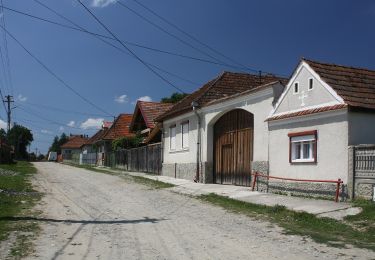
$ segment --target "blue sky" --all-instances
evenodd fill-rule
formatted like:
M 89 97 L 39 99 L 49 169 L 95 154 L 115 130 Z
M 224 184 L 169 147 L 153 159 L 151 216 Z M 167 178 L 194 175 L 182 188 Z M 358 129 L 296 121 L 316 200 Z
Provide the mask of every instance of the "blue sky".
M 205 43 L 246 67 L 282 75 L 289 76 L 301 57 L 346 65 L 375 69 L 375 32 L 375 0 L 351 1 L 333 1 L 263 0 L 254 1 L 194 0 L 184 1 L 162 0 L 137 0 Z M 71 87 L 111 115 L 133 112 L 135 101 L 140 98 L 157 101 L 164 96 L 168 96 L 176 90 L 146 69 L 139 61 L 105 44 L 93 36 L 32 19 L 5 9 L 3 13 L 6 28 L 28 49 Z M 7 68 L 0 70 L 2 95 L 12 94 L 15 98 L 13 113 L 14 121 L 32 129 L 35 139 L 31 148 L 46 152 L 54 136 L 63 132 L 75 134 L 79 133 L 91 135 L 96 131 L 97 121 L 113 119 L 88 104 L 71 92 L 39 65 L 8 35 L 7 43 L 12 85 L 8 79 Z M 84 4 L 123 41 L 128 41 L 154 48 L 207 60 L 212 59 L 149 24 L 113 0 L 83 0 Z M 236 68 L 196 61 L 154 52 L 128 45 L 143 60 L 187 80 L 183 80 L 159 71 L 166 78 L 176 86 L 186 92 L 191 92 L 224 70 L 241 71 Z M 39 0 L 88 30 L 101 34 L 110 35 L 74 0 Z M 3 6 L 65 24 L 69 24 L 33 0 L 3 0 Z M 156 17 L 132 0 L 120 0 L 126 5 L 140 13 L 158 25 L 205 52 L 228 63 L 235 65 L 188 38 Z M 1 33 L 0 41 L 4 59 L 6 54 L 4 37 Z M 1 119 L 6 120 L 4 108 L 0 106 Z M 123 47 L 114 41 L 109 40 L 118 47 Z

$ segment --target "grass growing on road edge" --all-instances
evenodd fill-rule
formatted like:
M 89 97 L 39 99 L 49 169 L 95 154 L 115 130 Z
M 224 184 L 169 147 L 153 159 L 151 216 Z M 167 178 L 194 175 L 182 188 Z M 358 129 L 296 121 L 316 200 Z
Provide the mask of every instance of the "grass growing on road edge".
M 99 168 L 87 165 L 83 165 L 67 164 L 68 165 L 79 168 L 87 169 L 88 170 L 106 174 L 118 176 L 123 178 L 124 179 L 130 180 L 137 183 L 156 189 L 161 189 L 174 187 L 175 185 L 163 182 L 156 180 L 149 179 L 145 177 L 139 176 L 133 176 L 124 172 L 115 172 L 118 169 L 114 169 L 115 171 L 111 171 L 111 170 L 104 168 Z M 155 175 L 153 174 L 149 174 L 153 176 Z
M 27 255 L 31 252 L 32 246 L 32 237 L 38 232 L 39 228 L 37 224 L 32 221 L 15 221 L 17 216 L 29 216 L 36 213 L 32 212 L 32 208 L 41 197 L 41 195 L 33 190 L 29 177 L 37 172 L 31 163 L 21 161 L 14 164 L 0 164 L 0 171 L 0 242 L 12 237 L 12 245 L 9 257 L 19 258 Z
M 325 243 L 332 246 L 344 247 L 347 243 L 361 248 L 366 248 L 375 251 L 375 232 L 374 228 L 375 212 L 375 206 L 371 202 L 367 203 L 362 202 L 365 206 L 363 212 L 357 216 L 348 217 L 342 222 L 328 218 L 319 218 L 312 214 L 292 211 L 287 209 L 283 206 L 277 205 L 272 207 L 239 201 L 214 194 L 200 195 L 200 199 L 233 212 L 244 214 L 251 217 L 259 218 L 263 220 L 267 220 L 284 228 L 287 234 L 292 234 L 311 237 L 315 241 L 321 243 Z M 362 230 L 365 226 L 367 231 Z M 359 222 L 362 226 L 358 225 Z

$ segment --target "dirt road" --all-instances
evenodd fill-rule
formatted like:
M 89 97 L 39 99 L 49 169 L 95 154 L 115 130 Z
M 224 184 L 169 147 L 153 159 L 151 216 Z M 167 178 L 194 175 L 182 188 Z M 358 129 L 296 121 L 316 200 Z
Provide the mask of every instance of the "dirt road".
M 34 183 L 39 190 L 46 193 L 39 207 L 44 212 L 39 219 L 42 227 L 42 233 L 36 241 L 36 253 L 30 257 L 36 259 L 258 259 L 353 259 L 375 259 L 375 254 L 369 251 L 354 248 L 342 249 L 329 247 L 298 236 L 284 235 L 281 229 L 266 222 L 253 220 L 247 217 L 228 212 L 218 207 L 203 203 L 193 198 L 173 193 L 167 190 L 156 190 L 118 177 L 53 163 L 34 163 L 38 170 Z

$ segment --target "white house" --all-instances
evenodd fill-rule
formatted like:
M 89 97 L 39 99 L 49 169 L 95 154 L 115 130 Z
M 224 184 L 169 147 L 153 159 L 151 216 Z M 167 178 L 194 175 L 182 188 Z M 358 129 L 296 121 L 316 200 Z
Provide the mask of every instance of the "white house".
M 349 166 L 350 162 L 348 147 L 352 145 L 375 143 L 375 71 L 315 62 L 303 59 L 284 88 L 285 80 L 269 75 L 261 77 L 256 75 L 225 72 L 175 105 L 156 120 L 163 123 L 163 175 L 174 176 L 209 183 L 231 184 L 249 186 L 251 181 L 251 172 L 257 171 L 269 176 L 300 179 L 331 180 L 341 179 L 345 185 L 352 183 Z M 324 195 L 334 192 L 330 184 L 290 182 L 279 181 L 272 179 L 263 180 L 267 184 L 257 188 L 270 191 L 309 192 Z

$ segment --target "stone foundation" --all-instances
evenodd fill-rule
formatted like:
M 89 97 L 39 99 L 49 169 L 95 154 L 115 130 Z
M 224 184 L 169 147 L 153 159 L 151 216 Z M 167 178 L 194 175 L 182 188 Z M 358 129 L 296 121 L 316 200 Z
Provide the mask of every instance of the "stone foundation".
M 358 198 L 370 199 L 370 201 L 373 197 L 373 188 L 375 184 L 374 185 L 373 180 L 369 180 L 366 184 L 366 180 L 361 180 L 362 182 L 355 183 L 355 197 Z
M 176 178 L 190 180 L 194 180 L 196 175 L 196 163 L 180 163 L 170 164 L 164 163 L 163 166 L 162 171 L 162 175 Z M 204 183 L 212 183 L 213 181 L 213 172 L 211 164 L 210 164 L 206 162 L 202 162 L 200 166 L 200 171 L 199 182 Z
M 265 175 L 269 175 L 269 162 L 267 161 L 254 161 L 251 163 L 251 167 L 252 173 L 256 173 L 255 172 Z M 263 192 L 268 192 L 268 182 L 267 178 L 263 177 L 259 177 L 258 176 L 256 185 L 255 190 Z M 251 176 L 251 186 L 252 184 L 252 183 L 254 176 Z

